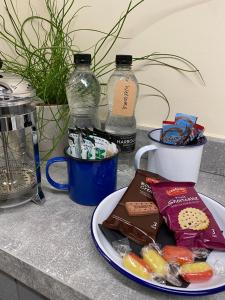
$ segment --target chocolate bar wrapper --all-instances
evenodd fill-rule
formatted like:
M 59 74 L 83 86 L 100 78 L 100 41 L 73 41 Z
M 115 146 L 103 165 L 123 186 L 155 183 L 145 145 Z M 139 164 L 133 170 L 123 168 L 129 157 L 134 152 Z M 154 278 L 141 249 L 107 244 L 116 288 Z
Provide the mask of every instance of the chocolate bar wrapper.
M 135 242 L 140 245 L 146 245 L 150 243 L 155 242 L 158 231 L 162 223 L 162 218 L 155 203 L 155 199 L 154 199 L 150 185 L 150 183 L 155 183 L 159 182 L 168 181 L 166 179 L 156 174 L 147 171 L 141 170 L 137 170 L 134 178 L 127 190 L 113 211 L 108 218 L 104 221 L 102 225 L 107 228 L 119 231 L 122 234 Z

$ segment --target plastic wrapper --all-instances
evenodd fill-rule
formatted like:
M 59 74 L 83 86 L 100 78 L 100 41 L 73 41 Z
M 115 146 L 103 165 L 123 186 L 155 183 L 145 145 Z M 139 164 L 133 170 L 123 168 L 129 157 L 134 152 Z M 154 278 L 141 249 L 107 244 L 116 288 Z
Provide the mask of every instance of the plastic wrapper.
M 223 259 L 219 258 L 215 260 L 213 264 L 210 265 L 212 266 L 214 273 L 214 275 L 218 275 L 224 277 L 225 279 L 225 261 Z
M 189 263 L 193 262 L 195 258 L 194 254 L 189 248 L 181 246 L 176 246 L 168 245 L 162 248 L 162 255 L 163 257 L 167 262 L 174 263 L 181 265 L 185 263 Z
M 159 248 L 157 245 L 151 244 L 150 245 L 143 248 L 142 251 L 142 256 L 144 261 L 149 265 L 152 270 L 153 273 L 152 278 L 157 278 L 157 279 L 161 278 L 166 281 L 175 286 L 182 286 L 182 282 L 179 278 L 179 272 L 173 267 L 164 259 L 159 251 L 158 252 Z
M 203 134 L 204 132 L 204 127 L 198 124 L 196 124 L 197 118 L 197 117 L 192 115 L 180 113 L 177 113 L 175 117 L 175 121 L 164 121 L 162 126 L 162 130 L 160 139 L 163 143 L 167 144 L 176 145 L 181 145 L 198 144 L 204 136 Z
M 133 180 L 117 205 L 107 219 L 102 223 L 103 227 L 114 230 L 118 231 L 141 246 L 146 245 L 155 241 L 161 225 L 162 223 L 162 218 L 160 215 L 157 207 L 150 187 L 148 183 L 152 181 L 155 182 L 163 181 L 167 180 L 160 176 L 150 172 L 141 170 L 137 170 L 135 176 Z
M 192 115 L 181 113 L 177 113 L 175 116 L 175 123 L 178 125 L 185 127 L 191 128 L 196 124 L 197 118 L 197 117 Z
M 207 281 L 215 274 L 225 275 L 225 263 L 221 261 L 216 261 L 215 265 L 211 266 L 204 261 L 193 261 L 199 259 L 206 259 L 209 252 L 205 249 L 193 249 L 193 251 L 185 247 L 165 245 L 162 249 L 158 243 L 152 243 L 147 246 L 144 246 L 141 251 L 141 255 L 138 255 L 131 250 L 130 246 L 130 242 L 127 238 L 123 238 L 112 242 L 112 245 L 122 259 L 122 265 L 130 272 L 135 275 L 147 280 L 153 280 L 161 284 L 171 285 L 179 287 L 184 287 L 190 283 L 198 283 Z
M 158 252 L 154 247 L 150 246 L 147 246 L 142 249 L 142 256 L 145 262 L 148 263 L 154 273 L 158 276 L 162 277 L 166 278 L 165 277 L 169 270 L 169 266 L 167 262 Z
M 124 267 L 132 273 L 142 278 L 146 279 L 150 279 L 152 278 L 151 273 L 152 271 L 149 265 L 141 258 L 134 253 L 132 252 L 130 252 L 123 257 L 122 263 Z
M 161 253 L 164 259 L 168 262 L 174 264 L 182 265 L 186 263 L 191 263 L 197 260 L 200 261 L 206 260 L 210 252 L 210 251 L 204 248 L 194 248 L 190 249 L 186 247 L 183 246 L 167 245 L 162 248 Z
M 225 261 L 220 259 L 218 259 L 214 262 L 213 266 L 214 272 L 215 275 L 219 275 L 225 277 Z
M 192 143 L 196 142 L 200 139 L 204 137 L 204 127 L 198 124 L 195 124 L 192 128 L 191 133 L 189 139 L 191 144 Z
M 212 267 L 206 262 L 196 262 L 192 263 L 188 263 L 181 266 L 180 270 L 180 274 L 184 280 L 190 283 L 199 283 L 204 282 L 208 280 L 212 277 L 214 272 Z
M 122 239 L 111 242 L 113 247 L 121 257 L 122 259 L 122 265 L 128 270 L 132 273 L 142 278 L 147 279 L 149 279 L 153 277 L 151 275 L 152 271 L 150 267 L 143 259 L 133 252 L 131 250 L 129 241 L 126 237 Z
M 130 251 L 131 253 L 131 249 L 129 241 L 127 238 L 122 238 L 124 239 L 117 240 L 112 242 L 112 245 L 113 247 L 121 257 L 123 257 L 129 253 Z
M 112 142 L 110 142 L 104 138 L 99 136 L 94 132 L 89 130 L 90 129 L 83 129 L 77 128 L 75 129 L 69 130 L 69 146 L 68 153 L 74 157 L 79 158 L 93 160 L 97 159 L 98 160 L 103 159 L 107 157 L 109 157 L 117 153 L 118 149 L 116 145 Z
M 176 244 L 180 246 L 185 246 L 189 248 L 205 248 L 210 249 L 225 250 L 225 239 L 220 229 L 213 216 L 200 197 L 194 188 L 194 183 L 174 182 L 163 182 L 165 183 L 152 184 L 152 188 L 153 194 L 161 214 L 165 217 L 168 227 L 175 233 Z
M 161 136 L 161 141 L 166 144 L 177 145 L 185 144 L 187 141 L 188 137 L 185 126 L 181 126 L 174 123 L 174 124 L 163 123 L 163 126 Z M 171 123 L 173 123 L 172 121 Z
M 157 252 L 161 250 L 157 244 L 153 244 L 146 246 L 142 249 L 142 257 L 138 256 L 138 255 L 131 251 L 129 244 L 129 240 L 127 238 L 112 242 L 113 247 L 122 258 L 122 264 L 127 270 L 136 275 L 144 279 L 149 279 L 157 281 L 158 283 L 165 284 L 167 282 L 175 286 L 182 286 L 182 282 L 179 277 L 179 272 L 175 265 L 171 265 L 166 262 L 159 252 Z

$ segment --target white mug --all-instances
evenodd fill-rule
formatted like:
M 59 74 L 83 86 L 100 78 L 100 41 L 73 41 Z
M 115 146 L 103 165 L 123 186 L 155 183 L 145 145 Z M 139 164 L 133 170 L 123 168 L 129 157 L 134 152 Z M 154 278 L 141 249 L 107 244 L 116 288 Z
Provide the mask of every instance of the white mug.
M 138 169 L 140 165 L 141 158 L 144 153 L 148 152 L 148 157 L 147 170 L 158 174 L 170 180 L 175 181 L 186 181 L 197 182 L 198 178 L 201 161 L 202 154 L 204 145 L 208 140 L 204 137 L 199 144 L 187 145 L 184 146 L 180 145 L 171 145 L 160 142 L 160 137 L 161 129 L 155 129 L 148 133 L 148 137 L 152 140 L 150 145 L 144 146 L 138 150 L 135 156 L 135 168 Z

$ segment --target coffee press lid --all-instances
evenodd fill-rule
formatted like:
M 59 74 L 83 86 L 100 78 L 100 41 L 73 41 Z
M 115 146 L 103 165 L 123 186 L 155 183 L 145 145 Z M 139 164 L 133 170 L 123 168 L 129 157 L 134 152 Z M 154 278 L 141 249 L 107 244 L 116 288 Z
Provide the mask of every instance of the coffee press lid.
M 0 72 L 0 97 L 2 98 L 6 98 L 10 96 L 10 98 L 14 97 L 18 99 L 18 98 L 22 99 L 23 98 L 31 97 L 35 96 L 35 91 L 31 86 L 28 81 L 21 77 L 21 76 L 11 73 L 4 72 Z
M 36 97 L 36 93 L 29 83 L 21 77 L 12 73 L 5 73 L 1 72 L 0 75 L 0 116 L 3 117 L 11 115 L 19 115 L 28 113 L 34 110 L 35 106 L 34 101 Z

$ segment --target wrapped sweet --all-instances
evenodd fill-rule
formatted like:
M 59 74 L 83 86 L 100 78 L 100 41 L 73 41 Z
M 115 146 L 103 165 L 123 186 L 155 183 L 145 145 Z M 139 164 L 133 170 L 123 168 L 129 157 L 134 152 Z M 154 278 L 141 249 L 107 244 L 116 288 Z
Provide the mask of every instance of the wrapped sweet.
M 194 261 L 195 257 L 194 253 L 188 248 L 183 246 L 167 245 L 162 249 L 162 255 L 164 259 L 168 262 L 172 263 L 176 263 L 180 265 L 182 265 L 185 263 L 191 263 Z
M 173 285 L 176 286 L 182 286 L 182 282 L 179 277 L 179 274 L 177 266 L 173 267 L 169 265 L 169 264 L 162 256 L 159 249 L 158 245 L 154 244 L 150 244 L 150 245 L 143 247 L 141 252 L 142 254 L 143 259 L 150 267 L 153 273 L 152 275 L 152 279 L 157 281 L 160 282 L 164 281 L 164 283 L 168 282 Z
M 180 269 L 180 274 L 184 280 L 190 283 L 197 283 L 204 282 L 210 279 L 213 275 L 213 270 L 211 266 L 206 262 L 193 262 L 195 263 L 190 263 L 182 265 Z
M 174 263 L 180 265 L 182 265 L 186 263 L 191 263 L 195 261 L 196 260 L 203 260 L 207 259 L 208 255 L 209 255 L 210 251 L 204 248 L 193 248 L 191 249 L 184 246 L 168 245 L 167 245 L 162 248 L 161 252 L 163 257 L 166 261 L 170 263 Z
M 146 279 L 150 279 L 151 277 L 151 273 L 152 271 L 149 265 L 141 258 L 134 253 L 132 252 L 129 253 L 123 257 L 122 263 L 125 268 L 134 274 L 142 278 Z
M 142 253 L 143 259 L 150 267 L 154 273 L 162 277 L 165 277 L 168 271 L 168 264 L 166 260 L 154 249 L 151 247 L 147 246 L 142 249 Z

